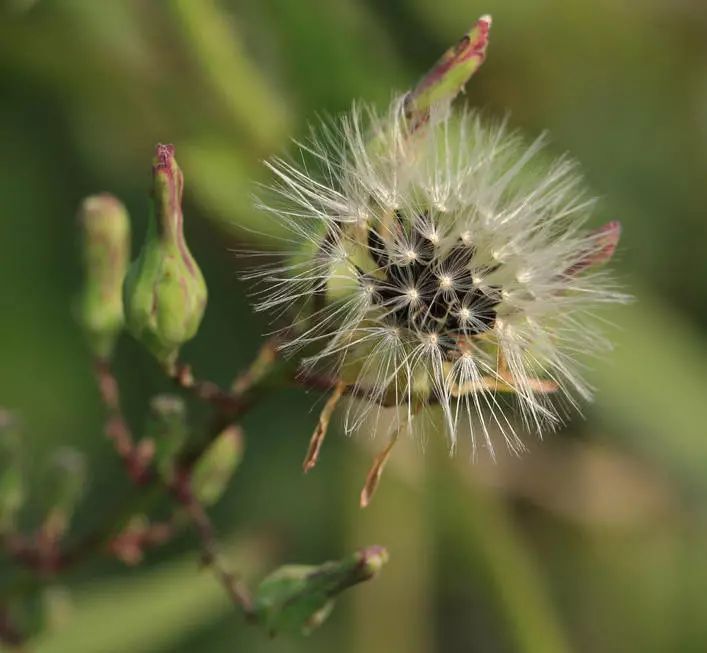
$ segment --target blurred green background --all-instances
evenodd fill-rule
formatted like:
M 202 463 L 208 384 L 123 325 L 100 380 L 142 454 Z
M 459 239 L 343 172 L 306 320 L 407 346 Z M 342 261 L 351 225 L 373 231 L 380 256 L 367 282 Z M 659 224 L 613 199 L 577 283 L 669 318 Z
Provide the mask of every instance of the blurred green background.
M 309 638 L 268 638 L 236 615 L 211 577 L 198 571 L 194 541 L 188 536 L 150 555 L 143 565 L 132 570 L 113 562 L 94 562 L 61 581 L 72 597 L 71 618 L 36 642 L 38 653 L 337 651 L 354 653 L 628 651 L 707 651 L 707 4 L 699 0 L 177 0 L 3 0 L 0 22 L 0 404 L 23 415 L 35 492 L 24 519 L 29 525 L 42 508 L 41 471 L 55 445 L 76 445 L 89 456 L 91 488 L 77 518 L 77 530 L 89 530 L 126 491 L 122 472 L 101 432 L 101 410 L 84 345 L 72 317 L 72 301 L 80 281 L 75 212 L 82 196 L 107 189 L 123 199 L 132 213 L 136 248 L 144 232 L 151 156 L 155 142 L 173 142 L 186 176 L 187 234 L 212 292 L 203 328 L 184 354 L 201 374 L 225 384 L 250 360 L 268 324 L 251 314 L 232 249 L 250 238 L 240 227 L 258 228 L 258 217 L 249 204 L 255 181 L 267 181 L 261 159 L 287 149 L 289 136 L 303 134 L 317 112 L 338 113 L 359 97 L 384 106 L 394 90 L 405 90 L 481 13 L 495 17 L 488 59 L 461 99 L 495 117 L 510 113 L 510 122 L 532 136 L 547 128 L 555 152 L 573 152 L 601 201 L 595 220 L 621 219 L 625 229 L 616 267 L 622 283 L 639 301 L 607 314 L 617 346 L 614 355 L 594 363 L 590 376 L 598 395 L 588 412 L 517 460 L 502 454 L 499 464 L 447 458 L 442 442 L 399 446 L 372 507 L 360 512 L 356 500 L 373 448 L 334 433 L 315 472 L 303 478 L 300 463 L 321 402 L 315 395 L 290 390 L 268 397 L 246 420 L 247 458 L 214 516 L 221 537 L 235 547 L 233 555 L 254 577 L 282 562 L 320 562 L 367 544 L 387 544 L 392 558 L 380 578 L 345 595 L 328 624 Z M 129 417 L 137 427 L 144 421 L 148 395 L 170 388 L 151 359 L 128 337 L 120 342 L 118 367 Z M 4 560 L 0 564 L 0 591 L 12 574 Z

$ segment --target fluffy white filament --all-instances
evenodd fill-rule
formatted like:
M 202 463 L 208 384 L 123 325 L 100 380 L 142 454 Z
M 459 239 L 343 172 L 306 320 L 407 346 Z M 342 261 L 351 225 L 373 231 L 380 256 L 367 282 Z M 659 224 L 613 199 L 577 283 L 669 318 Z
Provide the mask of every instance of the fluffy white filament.
M 290 317 L 288 350 L 304 352 L 304 364 L 345 379 L 372 399 L 353 402 L 347 414 L 347 429 L 354 430 L 381 414 L 381 403 L 411 416 L 412 405 L 440 405 L 452 447 L 463 430 L 493 451 L 491 433 L 500 433 L 514 451 L 522 448 L 509 413 L 508 396 L 516 398 L 525 428 L 541 433 L 560 422 L 562 403 L 548 398 L 547 387 L 575 407 L 577 396 L 588 399 L 591 392 L 581 377 L 577 354 L 607 349 L 590 311 L 599 303 L 622 301 L 606 272 L 585 264 L 602 245 L 596 233 L 582 228 L 592 208 L 573 163 L 565 158 L 548 161 L 541 138 L 529 145 L 502 124 L 488 124 L 472 111 L 434 117 L 426 127 L 409 134 L 400 99 L 384 116 L 365 106 L 355 106 L 347 117 L 321 125 L 310 141 L 298 144 L 298 161 L 279 159 L 267 163 L 277 181 L 264 208 L 289 231 L 287 250 L 279 263 L 254 270 L 250 276 L 263 282 L 256 308 Z

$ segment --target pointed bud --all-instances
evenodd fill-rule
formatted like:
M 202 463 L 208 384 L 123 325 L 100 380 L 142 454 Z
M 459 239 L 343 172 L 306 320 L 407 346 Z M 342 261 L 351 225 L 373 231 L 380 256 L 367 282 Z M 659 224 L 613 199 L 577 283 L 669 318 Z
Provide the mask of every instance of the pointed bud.
M 244 445 L 242 431 L 238 426 L 231 425 L 219 434 L 199 459 L 192 472 L 191 479 L 191 486 L 193 494 L 199 503 L 206 506 L 215 504 L 224 493 L 232 477 L 242 458 Z
M 117 337 L 123 326 L 123 311 L 122 288 L 130 257 L 130 226 L 127 211 L 119 200 L 107 193 L 86 198 L 81 204 L 78 216 L 82 232 L 82 251 L 84 270 L 84 285 L 78 301 L 78 318 L 85 332 L 94 355 L 103 359 L 110 357 Z
M 46 491 L 48 499 L 49 509 L 44 521 L 43 530 L 48 539 L 54 541 L 60 539 L 65 533 L 76 509 L 85 492 L 87 475 L 85 457 L 80 451 L 72 448 L 65 447 L 58 450 L 51 460 Z
M 471 30 L 460 39 L 458 43 L 447 50 L 428 73 L 424 76 L 405 99 L 405 112 L 413 131 L 429 120 L 432 111 L 443 110 L 447 107 L 462 89 L 471 76 L 478 70 L 485 58 L 492 18 L 488 15 L 480 18 Z
M 371 546 L 339 561 L 328 562 L 318 566 L 288 565 L 281 567 L 264 579 L 258 588 L 254 600 L 254 615 L 273 635 L 282 632 L 302 632 L 306 634 L 321 624 L 331 611 L 334 599 L 347 588 L 375 577 L 388 559 L 387 551 L 383 547 Z
M 0 533 L 11 532 L 15 527 L 16 516 L 24 502 L 25 490 L 20 458 L 21 450 L 21 438 L 17 424 L 13 416 L 4 409 L 0 409 Z
M 197 333 L 207 303 L 207 288 L 202 274 L 188 247 L 184 236 L 182 206 L 183 175 L 174 157 L 174 147 L 170 145 L 158 145 L 153 163 L 153 208 L 144 245 L 137 260 L 131 265 L 124 288 L 124 296 L 127 326 L 133 335 L 148 348 L 162 364 L 171 369 L 176 360 L 180 347 Z
M 612 221 L 593 231 L 588 238 L 590 245 L 582 257 L 567 270 L 565 274 L 569 276 L 574 276 L 589 268 L 605 264 L 613 257 L 619 242 L 621 234 L 621 223 L 617 221 Z
M 168 482 L 172 479 L 177 456 L 187 439 L 188 431 L 186 408 L 183 400 L 179 396 L 163 394 L 153 397 L 150 403 L 150 411 L 145 431 L 145 436 L 147 440 L 154 442 L 155 449 L 154 460 L 158 471 L 164 480 Z

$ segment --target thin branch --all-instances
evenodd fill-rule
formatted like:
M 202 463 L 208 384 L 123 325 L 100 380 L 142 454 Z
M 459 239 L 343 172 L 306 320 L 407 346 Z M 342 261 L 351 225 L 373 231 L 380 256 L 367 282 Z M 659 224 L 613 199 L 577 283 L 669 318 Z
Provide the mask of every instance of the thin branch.
M 138 484 L 145 484 L 149 479 L 149 465 L 154 451 L 150 442 L 146 441 L 135 443 L 129 426 L 123 414 L 120 401 L 119 386 L 109 361 L 102 359 L 97 359 L 94 363 L 94 367 L 98 389 L 107 413 L 105 428 L 105 434 L 111 440 L 131 479 Z
M 172 494 L 183 508 L 191 523 L 200 541 L 202 554 L 202 561 L 205 566 L 211 569 L 233 603 L 241 608 L 246 618 L 250 620 L 253 616 L 253 604 L 250 592 L 244 582 L 233 572 L 226 567 L 218 550 L 218 545 L 214 527 L 206 511 L 193 494 L 191 486 L 190 471 L 183 470 L 175 478 L 171 486 Z
M 283 335 L 270 337 L 261 347 L 256 357 L 249 367 L 234 380 L 231 387 L 232 393 L 241 397 L 247 393 L 259 383 L 271 370 L 274 365 L 279 359 L 280 346 L 283 340 Z
M 242 609 L 248 619 L 252 613 L 252 602 L 249 591 L 242 581 L 225 566 L 219 553 L 214 528 L 204 508 L 194 497 L 191 487 L 191 471 L 213 438 L 208 439 L 197 449 L 190 451 L 179 472 L 171 483 L 161 483 L 162 479 L 148 473 L 151 457 L 140 456 L 140 446 L 135 446 L 127 424 L 120 409 L 118 384 L 107 363 L 97 366 L 99 387 L 107 410 L 109 420 L 118 424 L 115 441 L 117 453 L 124 459 L 130 477 L 137 485 L 157 480 L 180 505 L 192 524 L 201 542 L 203 564 L 211 569 L 233 602 Z M 223 390 L 216 384 L 207 380 L 195 379 L 188 365 L 178 364 L 172 377 L 178 386 L 190 392 L 195 398 L 211 405 L 216 413 L 211 431 L 215 435 L 249 408 L 250 402 L 237 393 Z M 171 539 L 177 531 L 176 517 L 168 523 L 132 532 L 128 530 L 109 541 L 109 549 L 128 562 L 137 563 L 146 546 L 154 546 Z M 252 367 L 250 385 L 260 379 L 265 372 L 261 359 L 259 369 Z M 242 391 L 246 390 L 246 383 L 242 382 Z
M 194 377 L 190 366 L 185 364 L 176 364 L 172 378 L 179 387 L 190 392 L 195 398 L 211 405 L 218 411 L 235 417 L 241 414 L 250 406 L 239 394 L 224 390 L 215 383 L 207 380 L 199 379 Z

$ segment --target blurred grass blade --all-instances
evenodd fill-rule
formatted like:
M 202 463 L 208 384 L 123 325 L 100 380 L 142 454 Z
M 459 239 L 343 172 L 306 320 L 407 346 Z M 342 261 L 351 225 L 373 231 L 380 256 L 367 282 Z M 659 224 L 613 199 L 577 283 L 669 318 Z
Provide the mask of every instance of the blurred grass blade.
M 440 527 L 455 543 L 454 547 L 463 548 L 466 560 L 478 570 L 489 589 L 482 596 L 492 600 L 506 627 L 503 632 L 509 639 L 509 649 L 521 653 L 568 653 L 572 650 L 548 595 L 545 583 L 530 554 L 512 524 L 502 501 L 479 486 L 473 478 L 467 461 L 461 460 L 457 465 L 457 474 L 451 474 L 448 465 L 438 475 L 435 485 L 439 490 L 435 504 L 439 508 Z
M 167 4 L 181 26 L 186 42 L 214 90 L 220 96 L 235 122 L 242 128 L 245 137 L 250 139 L 258 151 L 267 152 L 279 145 L 286 131 L 287 121 L 282 102 L 268 86 L 263 76 L 248 59 L 243 51 L 236 32 L 230 28 L 228 17 L 213 0 L 175 0 Z
M 618 328 L 611 334 L 616 346 L 612 354 L 595 362 L 591 380 L 598 388 L 596 406 L 616 437 L 622 437 L 635 450 L 655 461 L 658 467 L 669 471 L 680 484 L 707 497 L 707 478 L 704 473 L 707 456 L 707 405 L 704 400 L 707 387 L 707 351 L 699 336 L 674 309 L 639 289 L 636 302 L 612 313 L 611 318 Z

